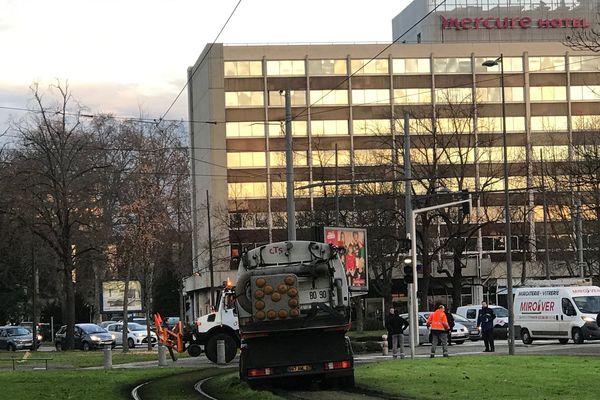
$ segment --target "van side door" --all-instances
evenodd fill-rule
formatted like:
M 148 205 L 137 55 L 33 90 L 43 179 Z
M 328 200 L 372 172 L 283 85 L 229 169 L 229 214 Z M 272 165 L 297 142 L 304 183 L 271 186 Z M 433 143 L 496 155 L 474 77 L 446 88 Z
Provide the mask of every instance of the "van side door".
M 562 312 L 560 316 L 560 324 L 559 322 L 560 330 L 560 336 L 570 337 L 571 328 L 577 317 L 577 312 L 573 304 L 569 298 L 564 298 L 564 296 L 561 300 L 561 304 Z

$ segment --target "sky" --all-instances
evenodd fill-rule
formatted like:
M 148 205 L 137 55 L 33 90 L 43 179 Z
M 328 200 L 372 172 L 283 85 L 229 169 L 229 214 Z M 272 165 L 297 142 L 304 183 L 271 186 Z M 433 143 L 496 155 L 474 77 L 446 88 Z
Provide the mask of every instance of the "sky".
M 0 132 L 4 132 L 9 126 L 8 120 L 22 118 L 26 113 L 6 110 L 1 107 L 26 108 L 31 105 L 31 85 L 36 82 L 43 91 L 58 80 L 68 83 L 74 98 L 92 113 L 110 113 L 121 116 L 159 118 L 164 114 L 185 84 L 187 67 L 193 65 L 207 43 L 214 41 L 233 44 L 280 43 L 390 42 L 392 38 L 392 20 L 411 0 L 370 0 L 366 1 L 344 0 L 242 0 L 220 36 L 214 40 L 240 0 L 0 0 Z M 171 119 L 187 119 L 187 98 L 185 91 L 165 118 Z

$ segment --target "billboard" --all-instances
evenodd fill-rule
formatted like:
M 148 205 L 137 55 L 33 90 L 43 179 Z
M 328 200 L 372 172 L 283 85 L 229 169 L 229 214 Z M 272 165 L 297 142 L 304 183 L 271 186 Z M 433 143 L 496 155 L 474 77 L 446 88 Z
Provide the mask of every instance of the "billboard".
M 347 253 L 341 257 L 345 268 L 349 286 L 351 291 L 368 292 L 368 276 L 367 251 L 367 240 L 366 229 L 354 228 L 324 227 L 324 241 L 337 247 L 344 247 Z
M 123 306 L 125 282 L 123 281 L 107 281 L 102 282 L 101 301 L 101 312 L 105 313 L 110 312 L 123 312 Z M 138 281 L 129 281 L 128 300 L 128 312 L 143 312 L 141 296 L 141 283 Z

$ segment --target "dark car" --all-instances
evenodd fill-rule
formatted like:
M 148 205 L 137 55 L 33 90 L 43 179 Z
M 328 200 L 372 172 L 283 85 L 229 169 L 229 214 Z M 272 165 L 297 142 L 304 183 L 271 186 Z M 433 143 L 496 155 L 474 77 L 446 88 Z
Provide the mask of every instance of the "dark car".
M 455 322 L 458 322 L 465 326 L 468 330 L 469 334 L 469 339 L 472 341 L 476 341 L 480 339 L 481 337 L 481 333 L 478 327 L 477 328 L 477 323 L 467 319 L 457 314 L 453 314 L 453 315 Z
M 76 324 L 74 328 L 74 347 L 86 351 L 93 349 L 108 347 L 114 348 L 115 344 L 113 337 L 107 330 L 95 324 L 87 323 L 83 323 L 81 324 Z M 65 324 L 56 334 L 55 337 L 55 346 L 58 352 L 62 350 L 66 341 L 66 332 L 67 328 Z
M 10 351 L 14 351 L 24 349 L 33 349 L 33 339 L 32 332 L 28 329 L 24 327 L 20 326 L 5 326 L 0 328 L 0 349 L 5 349 Z

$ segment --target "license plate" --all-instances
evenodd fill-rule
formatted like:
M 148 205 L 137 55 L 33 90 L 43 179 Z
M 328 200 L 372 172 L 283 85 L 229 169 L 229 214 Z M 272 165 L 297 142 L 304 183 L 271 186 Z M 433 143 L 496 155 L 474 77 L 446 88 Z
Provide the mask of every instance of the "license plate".
M 292 366 L 288 367 L 288 372 L 307 372 L 312 370 L 312 366 L 310 365 L 299 365 L 295 366 Z
M 314 289 L 312 290 L 305 290 L 300 292 L 300 304 L 304 304 L 316 302 L 324 302 L 329 300 L 329 289 Z

